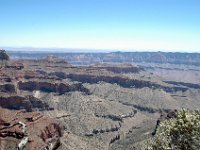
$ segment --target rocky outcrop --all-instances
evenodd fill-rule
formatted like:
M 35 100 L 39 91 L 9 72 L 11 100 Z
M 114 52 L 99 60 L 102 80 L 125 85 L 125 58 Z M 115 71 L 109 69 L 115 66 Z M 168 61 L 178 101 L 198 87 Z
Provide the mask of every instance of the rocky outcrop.
M 52 72 L 48 74 L 51 76 L 57 76 L 57 77 L 62 79 L 66 79 L 67 77 L 66 73 L 62 72 Z
M 41 100 L 31 95 L 30 96 L 26 96 L 26 98 L 29 102 L 31 106 L 32 107 L 27 110 L 33 111 L 36 110 L 40 111 L 44 111 L 53 110 L 53 108 L 52 108 L 45 102 L 44 102 Z
M 18 86 L 19 90 L 23 90 L 30 91 L 38 90 L 46 92 L 56 92 L 56 84 L 48 82 L 31 81 L 24 82 L 20 81 L 19 83 L 18 81 Z
M 105 67 L 107 68 L 103 68 L 101 69 L 105 69 L 114 73 L 138 73 L 143 69 L 141 69 L 137 67 L 122 67 L 124 68 L 116 67 Z
M 111 72 L 116 73 L 139 73 L 140 71 L 144 71 L 144 69 L 140 67 L 132 65 L 133 64 L 120 64 L 116 65 L 106 64 L 97 64 L 94 66 L 90 66 L 90 68 L 92 68 L 96 69 L 94 68 L 98 69 L 96 68 L 100 69 L 104 69 Z
M 184 86 L 189 88 L 200 89 L 200 84 L 188 83 L 182 82 L 168 81 L 163 81 L 166 83 L 178 86 Z
M 108 83 L 115 84 L 115 83 L 123 87 L 128 88 L 141 88 L 148 87 L 152 89 L 161 89 L 167 92 L 171 93 L 179 91 L 185 92 L 188 88 L 180 87 L 171 87 L 165 86 L 155 83 L 148 81 L 132 79 L 127 78 L 119 76 L 112 76 L 96 75 L 86 74 L 69 74 L 67 77 L 75 81 L 78 81 L 84 83 L 97 83 L 101 81 L 107 82 Z
M 132 104 L 125 102 L 121 104 L 128 106 L 131 106 L 136 109 L 140 111 L 151 113 L 157 113 L 158 112 L 159 113 L 164 112 L 168 112 L 171 110 L 167 109 L 159 109 L 148 107 L 143 106 L 139 105 Z
M 144 111 L 149 113 L 153 113 L 160 112 L 160 109 L 150 108 L 152 107 L 146 107 L 139 105 L 132 105 L 133 107 L 141 111 Z
M 36 98 L 32 96 L 22 97 L 23 96 L 19 96 L 15 95 L 17 96 L 1 96 L 0 99 L 0 106 L 3 108 L 11 109 L 15 110 L 26 109 L 24 110 L 31 112 L 29 111 L 37 110 L 41 111 L 46 110 L 51 110 L 53 109 L 49 107 L 48 104 L 47 104 Z
M 4 115 L 0 116 L 1 123 L 0 121 L 0 149 L 9 149 L 7 148 L 21 150 L 25 148 L 26 149 L 32 150 L 45 149 L 52 150 L 58 148 L 60 145 L 60 138 L 62 137 L 63 133 L 63 127 L 58 121 L 54 120 L 42 115 L 42 114 L 34 112 L 29 113 L 20 111 L 12 111 L 0 108 L 0 113 Z M 27 119 L 28 118 L 38 118 L 34 120 Z M 40 116 L 41 117 L 36 117 L 36 116 Z M 11 142 L 12 140 L 12 143 L 8 143 Z
M 48 55 L 46 59 L 43 60 L 46 61 L 49 63 L 59 63 L 68 65 L 68 62 L 57 57 L 58 56 L 52 55 Z
M 123 120 L 123 119 L 127 118 L 131 118 L 134 117 L 134 116 L 137 112 L 137 110 L 133 110 L 133 111 L 127 114 L 119 115 L 101 115 L 95 114 L 96 117 L 101 117 L 107 119 L 111 119 L 113 121 L 118 121 L 122 122 Z
M 20 70 L 24 68 L 24 65 L 22 63 L 16 62 L 12 62 L 14 63 L 11 63 L 5 67 L 7 68 Z
M 23 149 L 26 145 L 28 142 L 28 138 L 26 130 L 27 128 L 26 129 L 26 124 L 20 121 L 18 122 L 13 124 L 5 125 L 4 126 L 6 127 L 1 127 L 0 130 L 0 137 L 13 137 L 18 139 L 22 139 L 21 140 L 17 147 L 17 150 L 23 150 Z M 22 129 L 19 129 L 20 128 Z
M 112 144 L 117 141 L 120 140 L 120 135 L 119 134 L 117 135 L 110 140 L 109 144 Z
M 84 87 L 83 86 L 81 83 L 76 83 L 69 85 L 70 84 L 60 83 L 43 82 L 41 81 L 30 81 L 24 82 L 20 81 L 19 83 L 18 81 L 18 86 L 20 90 L 30 91 L 39 90 L 45 92 L 55 92 L 61 94 L 65 94 L 66 92 L 79 91 L 83 92 L 87 94 L 89 94 L 89 90 Z
M 94 129 L 90 132 L 89 132 L 84 135 L 89 137 L 90 136 L 94 136 L 94 135 L 106 133 L 119 131 L 121 127 L 121 124 L 118 125 L 120 126 L 117 126 L 109 128 L 101 129 L 103 128 L 99 129 Z
M 118 121 L 122 122 L 122 117 L 121 116 L 111 115 L 100 115 L 96 114 L 95 116 L 97 117 L 101 117 L 106 119 L 110 119 L 114 121 Z
M 4 83 L 6 84 L 1 84 L 0 87 L 0 92 L 12 93 L 16 93 L 16 89 L 14 84 L 10 83 Z
M 61 144 L 60 141 L 59 136 L 60 138 L 63 134 L 63 130 L 60 126 L 59 124 L 53 123 L 51 124 L 50 124 L 47 126 L 45 128 L 40 135 L 40 138 L 42 138 L 42 140 L 48 145 L 44 148 L 52 150 L 57 149 L 60 145 Z

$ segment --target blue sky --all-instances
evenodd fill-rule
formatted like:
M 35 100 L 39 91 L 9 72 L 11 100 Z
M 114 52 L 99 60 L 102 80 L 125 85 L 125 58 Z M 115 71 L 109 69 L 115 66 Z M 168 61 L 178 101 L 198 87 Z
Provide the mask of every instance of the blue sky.
M 200 52 L 200 0 L 0 0 L 0 47 L 47 47 L 70 48 L 82 48 L 125 50 L 134 50 L 138 51 L 143 50 L 158 51 L 156 50 L 173 51 L 193 51 Z

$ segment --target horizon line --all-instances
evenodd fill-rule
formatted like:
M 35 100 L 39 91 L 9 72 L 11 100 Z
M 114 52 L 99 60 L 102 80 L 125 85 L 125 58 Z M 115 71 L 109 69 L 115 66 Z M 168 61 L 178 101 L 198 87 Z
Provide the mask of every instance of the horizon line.
M 128 49 L 124 49 L 106 48 L 79 48 L 61 47 L 42 47 L 24 46 L 0 46 L 1 49 L 4 49 L 8 51 L 14 51 L 33 52 L 34 50 L 40 52 L 52 52 L 56 50 L 57 50 L 56 52 L 68 52 L 67 50 L 75 50 L 75 53 L 80 52 L 86 53 L 88 52 L 93 53 L 104 52 L 161 52 L 168 53 L 166 52 L 177 53 L 200 53 L 200 50 L 178 50 L 160 49 Z M 59 51 L 58 50 L 59 48 L 61 50 Z M 74 52 L 69 52 L 71 53 L 73 53 Z

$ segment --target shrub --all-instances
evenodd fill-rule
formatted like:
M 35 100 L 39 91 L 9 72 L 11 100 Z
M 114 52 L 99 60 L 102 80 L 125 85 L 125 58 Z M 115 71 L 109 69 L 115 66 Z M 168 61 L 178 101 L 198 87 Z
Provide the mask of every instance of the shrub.
M 155 138 L 152 145 L 147 149 L 152 150 L 200 150 L 200 111 L 191 111 L 184 109 L 181 110 L 177 112 L 177 117 L 172 119 L 166 120 L 160 123 L 156 133 Z

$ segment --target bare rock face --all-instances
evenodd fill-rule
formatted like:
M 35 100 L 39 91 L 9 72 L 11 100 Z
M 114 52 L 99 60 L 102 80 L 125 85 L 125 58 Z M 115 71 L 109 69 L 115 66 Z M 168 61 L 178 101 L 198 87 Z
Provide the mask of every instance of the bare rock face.
M 101 64 L 97 64 L 94 66 L 90 66 L 93 67 L 98 67 L 98 69 L 106 69 L 108 71 L 115 73 L 139 73 L 140 71 L 144 71 L 144 69 L 137 66 L 135 66 L 131 64 L 125 64 L 117 65 Z
M 21 96 L 15 95 L 17 96 L 1 96 L 0 99 L 0 107 L 9 109 L 16 110 L 24 109 L 29 112 L 31 111 L 38 110 L 42 111 L 45 110 L 51 110 L 53 109 L 49 107 L 48 104 L 47 104 L 36 98 L 32 96 L 23 97 Z
M 19 89 L 21 90 L 25 90 L 30 91 L 39 90 L 45 92 L 55 92 L 61 94 L 63 94 L 67 92 L 73 91 L 77 91 L 86 92 L 84 93 L 89 94 L 89 90 L 88 90 L 81 85 L 83 84 L 77 83 L 71 85 L 63 83 L 54 83 L 38 81 L 30 81 L 24 82 L 20 81 L 18 84 Z
M 5 109 L 0 108 L 0 115 L 1 113 L 0 120 L 0 150 L 15 149 L 35 150 L 42 149 L 54 149 L 60 146 L 60 138 L 62 137 L 63 133 L 63 129 L 62 125 L 59 124 L 59 122 L 53 119 L 47 117 L 37 112 L 27 113 L 28 112 L 16 111 L 12 111 Z
M 1 84 L 0 87 L 0 92 L 5 92 L 12 93 L 16 93 L 16 89 L 14 84 L 10 83 L 5 83 L 7 84 Z
M 48 55 L 46 59 L 43 61 L 47 61 L 49 63 L 63 63 L 68 64 L 67 61 L 60 59 L 54 55 Z
M 7 68 L 10 68 L 20 70 L 24 68 L 24 65 L 22 63 L 18 62 L 14 62 L 10 63 L 8 66 L 7 64 Z
M 52 123 L 50 124 L 44 128 L 44 129 L 40 135 L 40 138 L 42 138 L 43 142 L 47 143 L 47 144 L 46 148 L 51 147 L 53 149 L 57 149 L 61 144 L 59 138 L 60 137 L 62 137 L 63 133 L 63 129 L 61 129 L 60 125 L 55 123 Z
M 167 92 L 175 92 L 180 91 L 184 92 L 187 91 L 187 88 L 175 86 L 173 87 L 164 86 L 159 84 L 148 81 L 133 79 L 126 78 L 122 76 L 118 76 L 106 75 L 108 76 L 102 75 L 89 74 L 79 73 L 80 74 L 75 73 L 73 74 L 69 74 L 67 77 L 75 81 L 77 81 L 85 83 L 97 83 L 101 81 L 107 82 L 108 83 L 115 84 L 115 83 L 123 87 L 128 88 L 134 87 L 135 88 L 141 88 L 148 87 L 154 89 L 162 89 Z

